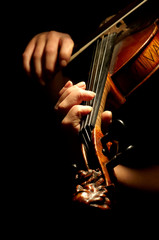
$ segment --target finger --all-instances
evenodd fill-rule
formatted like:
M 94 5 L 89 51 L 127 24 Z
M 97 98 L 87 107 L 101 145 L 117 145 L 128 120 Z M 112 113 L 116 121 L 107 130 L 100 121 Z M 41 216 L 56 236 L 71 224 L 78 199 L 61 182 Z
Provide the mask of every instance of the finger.
M 36 43 L 36 42 L 38 35 L 36 35 L 29 43 L 25 49 L 23 53 L 23 65 L 24 69 L 29 76 L 31 72 L 31 66 L 30 62 L 31 64 L 31 59 L 33 54 Z
M 108 122 L 108 124 L 111 123 L 112 119 L 112 112 L 110 111 L 104 111 L 102 114 L 102 121 Z
M 77 91 L 78 87 L 79 88 L 85 89 L 86 87 L 85 82 L 81 82 L 73 86 L 73 83 L 71 87 L 71 84 L 70 87 L 66 87 L 66 84 L 59 93 L 60 98 L 59 99 L 55 107 L 55 109 L 57 109 L 61 102 L 65 100 L 68 95 L 75 91 Z
M 69 80 L 61 90 L 60 89 L 59 96 L 62 96 L 65 91 L 70 87 L 73 86 L 73 83 L 70 81 Z M 85 89 L 86 87 L 86 86 L 85 82 L 80 82 L 76 84 L 77 87 Z M 67 97 L 65 96 L 67 95 L 63 96 L 63 98 Z M 61 99 L 62 101 L 62 98 Z
M 105 132 L 107 131 L 109 125 L 111 124 L 112 120 L 112 112 L 110 111 L 106 111 L 102 113 L 102 131 Z
M 88 101 L 92 100 L 95 96 L 95 93 L 91 91 L 85 90 L 78 88 L 77 88 L 69 94 L 58 106 L 58 110 L 63 114 L 64 114 L 70 110 L 74 105 L 79 105 L 84 101 Z
M 74 44 L 73 40 L 71 39 L 69 35 L 65 34 L 60 40 L 59 44 L 60 48 L 59 55 L 59 62 L 62 67 L 65 67 L 69 61 L 73 50 Z
M 66 116 L 63 120 L 62 122 L 62 126 L 67 130 L 72 130 L 74 132 L 78 133 L 80 129 L 80 122 L 82 117 L 88 114 L 92 111 L 92 107 L 88 106 L 78 105 L 76 105 L 72 107 Z
M 76 86 L 83 89 L 86 89 L 86 83 L 83 81 L 82 81 L 78 83 L 77 82 Z
M 73 86 L 73 85 L 72 81 L 69 80 L 61 90 L 60 89 L 59 96 L 61 96 L 69 87 Z
M 43 79 L 43 66 L 42 68 L 43 62 L 42 63 L 43 59 L 43 55 L 45 47 L 45 43 L 46 37 L 45 35 L 41 35 L 37 40 L 35 48 L 33 55 L 34 72 L 38 78 L 41 83 L 42 84 L 44 85 L 45 83 Z
M 47 38 L 45 48 L 44 65 L 45 70 L 48 75 L 52 74 L 54 72 L 55 68 L 58 55 L 59 38 L 59 33 L 52 31 L 50 31 L 47 36 Z

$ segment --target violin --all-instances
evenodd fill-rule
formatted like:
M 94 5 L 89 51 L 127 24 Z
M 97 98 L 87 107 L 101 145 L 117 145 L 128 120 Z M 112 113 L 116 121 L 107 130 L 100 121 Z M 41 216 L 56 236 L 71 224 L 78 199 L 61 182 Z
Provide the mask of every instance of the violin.
M 88 89 L 96 92 L 96 98 L 86 103 L 93 107 L 93 111 L 86 118 L 82 120 L 80 134 L 82 141 L 82 150 L 86 167 L 88 169 L 98 169 L 98 163 L 104 178 L 107 189 L 114 187 L 113 180 L 113 168 L 121 162 L 123 158 L 126 158 L 128 153 L 132 151 L 133 147 L 132 145 L 126 146 L 122 153 L 120 149 L 120 144 L 118 141 L 118 136 L 116 136 L 117 128 L 124 128 L 124 124 L 121 120 L 117 122 L 113 128 L 113 133 L 111 129 L 105 136 L 101 130 L 101 115 L 105 108 L 107 102 L 111 102 L 113 109 L 119 107 L 124 104 L 131 93 L 147 80 L 159 69 L 159 22 L 157 19 L 152 25 L 141 31 L 131 35 L 116 44 L 111 58 L 111 62 L 108 68 L 106 62 L 103 70 L 101 68 L 102 62 L 110 53 L 106 53 L 104 57 L 98 56 L 99 52 L 105 52 L 99 48 L 102 48 L 103 39 L 109 43 L 103 45 L 105 46 L 109 45 L 109 50 L 112 51 L 112 47 L 111 45 L 114 35 L 101 39 L 97 44 L 97 53 L 95 52 L 94 62 L 88 84 Z M 102 209 L 110 209 L 110 201 L 104 201 L 104 194 L 100 192 L 95 188 L 93 183 L 91 187 L 90 205 L 97 206 Z M 92 204 L 93 198 L 95 193 L 100 195 L 100 204 Z M 81 191 L 77 190 L 76 196 L 79 195 L 77 200 L 85 203 Z M 105 76 L 105 70 L 109 68 L 107 77 L 105 81 L 103 80 Z M 80 177 L 85 174 L 87 173 L 80 172 Z M 90 183 L 85 183 L 86 187 L 87 188 Z M 102 76 L 102 70 L 104 71 Z
M 101 116 L 105 108 L 109 105 L 111 110 L 118 108 L 125 103 L 130 94 L 154 74 L 159 68 L 159 20 L 157 20 L 151 25 L 140 31 L 130 34 L 131 31 L 127 27 L 123 20 L 125 17 L 147 1 L 135 1 L 118 14 L 108 19 L 99 29 L 96 34 L 92 39 L 73 55 L 70 61 L 72 61 L 91 44 L 95 41 L 95 47 L 87 83 L 87 89 L 95 92 L 96 96 L 93 100 L 83 103 L 93 107 L 91 113 L 82 119 L 79 136 L 81 141 L 81 149 L 84 162 L 82 166 L 77 167 L 78 171 L 75 182 L 75 189 L 72 201 L 106 210 L 110 209 L 112 204 L 111 197 L 115 187 L 113 168 L 121 162 L 128 152 L 132 150 L 132 146 L 126 146 L 124 150 L 120 144 L 119 139 L 116 133 L 125 127 L 121 120 L 116 121 L 116 123 L 111 126 L 105 136 L 101 129 Z

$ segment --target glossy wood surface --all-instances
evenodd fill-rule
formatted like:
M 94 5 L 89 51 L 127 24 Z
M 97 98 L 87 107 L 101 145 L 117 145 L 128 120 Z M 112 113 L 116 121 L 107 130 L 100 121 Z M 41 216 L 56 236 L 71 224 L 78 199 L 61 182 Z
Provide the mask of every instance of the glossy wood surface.
M 111 70 L 112 79 L 116 86 L 121 92 L 124 96 L 128 96 L 132 92 L 152 75 L 156 71 L 159 69 L 159 20 L 154 24 L 149 27 L 138 33 L 132 35 L 128 37 L 119 44 L 116 48 L 113 58 L 116 56 L 116 60 L 114 61 L 114 65 Z M 120 47 L 120 53 L 118 51 Z

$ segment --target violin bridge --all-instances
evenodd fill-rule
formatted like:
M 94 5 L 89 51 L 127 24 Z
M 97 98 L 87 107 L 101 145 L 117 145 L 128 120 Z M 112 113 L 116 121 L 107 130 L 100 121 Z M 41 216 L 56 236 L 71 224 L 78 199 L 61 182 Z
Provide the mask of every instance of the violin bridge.
M 105 36 L 109 34 L 115 33 L 119 34 L 120 32 L 120 35 L 123 31 L 125 34 L 128 30 L 128 27 L 124 21 L 122 20 L 118 22 L 109 29 L 104 32 L 103 31 L 103 35 L 101 37 Z M 105 19 L 101 24 L 100 27 L 101 27 L 105 24 L 112 18 L 114 17 L 114 15 L 110 17 Z

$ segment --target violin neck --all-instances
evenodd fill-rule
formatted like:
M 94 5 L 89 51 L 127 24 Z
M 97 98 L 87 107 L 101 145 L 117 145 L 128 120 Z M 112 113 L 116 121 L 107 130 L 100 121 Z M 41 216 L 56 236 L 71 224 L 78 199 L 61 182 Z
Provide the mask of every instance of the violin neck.
M 92 131 L 96 125 L 97 117 L 97 116 L 101 115 L 98 119 L 98 125 L 100 120 L 99 120 L 104 109 L 107 95 L 109 91 L 109 85 L 107 82 L 107 77 L 111 60 L 115 42 L 117 34 L 116 33 L 112 33 L 97 40 L 92 61 L 89 77 L 87 84 L 87 89 L 92 91 L 96 93 L 96 95 L 94 99 L 90 101 L 84 103 L 86 106 L 86 104 L 92 107 L 93 109 L 91 113 L 84 118 L 82 119 L 81 124 L 80 134 L 82 138 L 82 142 L 83 142 L 87 150 L 88 150 L 92 140 Z

